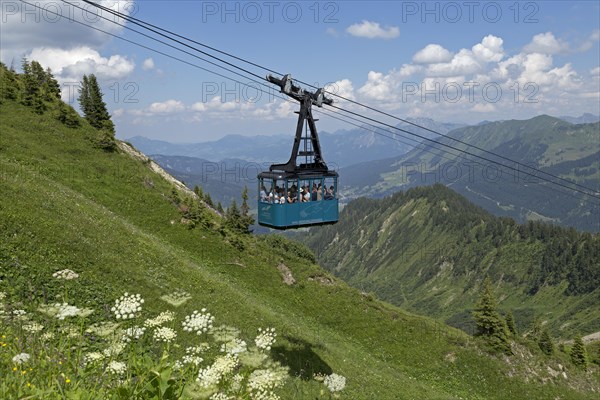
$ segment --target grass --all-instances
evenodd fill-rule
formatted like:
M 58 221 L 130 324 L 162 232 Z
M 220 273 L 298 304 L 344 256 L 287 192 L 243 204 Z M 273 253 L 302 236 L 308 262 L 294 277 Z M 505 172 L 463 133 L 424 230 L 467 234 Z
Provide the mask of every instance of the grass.
M 192 312 L 205 307 L 217 317 L 217 324 L 237 327 L 239 336 L 251 344 L 258 327 L 274 327 L 279 336 L 269 355 L 289 372 L 278 393 L 282 399 L 312 399 L 328 395 L 322 383 L 315 380 L 313 375 L 337 373 L 347 378 L 341 397 L 347 399 L 526 399 L 588 399 L 596 377 L 574 370 L 568 372 L 578 378 L 576 387 L 555 378 L 545 385 L 520 375 L 509 377 L 512 363 L 484 352 L 478 343 L 460 331 L 425 317 L 417 316 L 363 294 L 326 273 L 293 245 L 274 245 L 272 240 L 237 235 L 219 230 L 221 218 L 211 215 L 212 227 L 191 229 L 180 223 L 181 214 L 169 199 L 172 187 L 142 163 L 120 152 L 108 153 L 91 147 L 89 126 L 70 130 L 51 118 L 52 109 L 41 117 L 9 100 L 0 106 L 1 135 L 0 148 L 0 290 L 8 294 L 4 310 L 24 309 L 32 319 L 39 320 L 38 305 L 62 302 L 65 297 L 64 284 L 51 276 L 66 267 L 80 274 L 66 292 L 69 304 L 96 310 L 82 321 L 82 327 L 115 319 L 109 309 L 124 292 L 140 293 L 145 300 L 140 318 L 151 318 L 166 309 L 160 297 L 180 290 L 190 294 L 190 300 L 176 309 L 177 323 Z M 100 367 L 86 376 L 77 355 L 67 370 L 41 363 L 38 339 L 18 330 L 19 320 L 4 320 L 0 332 L 12 341 L 1 350 L 0 369 L 13 386 L 12 358 L 19 351 L 32 352 L 33 368 L 45 369 L 36 387 L 38 399 L 60 387 L 68 398 L 108 398 L 119 395 L 118 383 L 104 376 Z M 198 345 L 198 337 L 178 332 L 178 348 L 170 347 L 167 361 L 161 361 L 163 347 L 147 338 L 138 352 L 123 361 L 132 373 L 126 390 L 143 390 L 134 377 L 152 385 L 147 371 L 171 367 L 186 347 Z M 49 346 L 64 354 L 83 354 L 89 343 L 56 336 L 59 341 Z M 291 286 L 284 284 L 276 265 L 282 262 L 289 267 L 297 283 Z M 6 388 L 6 398 L 19 398 L 27 389 Z M 153 354 L 154 358 L 138 367 L 135 360 L 141 354 Z M 545 376 L 545 361 L 538 358 L 540 376 Z M 34 347 L 14 345 L 18 336 L 20 343 L 32 343 Z M 81 386 L 65 386 L 67 378 Z M 194 394 L 184 390 L 180 396 L 191 398 Z M 92 384 L 107 379 L 107 384 Z M 49 329 L 48 320 L 40 320 Z

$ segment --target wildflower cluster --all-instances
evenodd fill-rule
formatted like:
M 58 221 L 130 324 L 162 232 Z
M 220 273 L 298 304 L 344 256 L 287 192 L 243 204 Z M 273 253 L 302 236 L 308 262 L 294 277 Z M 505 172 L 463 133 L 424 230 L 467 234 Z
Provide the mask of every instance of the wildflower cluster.
M 259 333 L 255 339 L 255 343 L 258 348 L 269 351 L 274 343 L 276 339 L 275 340 L 276 334 L 274 328 L 268 328 L 264 329 L 260 328 L 258 329 Z
M 56 314 L 55 315 L 59 320 L 63 320 L 67 317 L 71 317 L 79 315 L 80 311 L 78 307 L 64 303 L 55 303 L 54 306 L 56 310 Z
M 153 336 L 156 341 L 168 343 L 172 342 L 177 336 L 177 335 L 176 331 L 171 328 L 167 327 L 159 327 L 154 331 L 154 335 Z
M 238 360 L 236 356 L 229 354 L 223 356 L 217 357 L 212 365 L 199 371 L 198 378 L 197 380 L 203 388 L 209 388 L 218 386 L 221 381 L 233 372 L 238 365 Z
M 45 326 L 36 321 L 36 313 L 33 307 L 31 313 L 18 309 L 1 306 L 11 317 L 5 323 L 10 332 L 18 332 L 10 341 L 2 337 L 0 348 L 14 346 L 5 358 L 15 373 L 8 393 L 17 392 L 22 387 L 33 388 L 36 373 L 43 370 L 57 379 L 49 380 L 36 390 L 53 393 L 60 389 L 55 385 L 65 385 L 75 381 L 82 395 L 97 398 L 115 398 L 121 396 L 121 392 L 131 394 L 140 387 L 153 389 L 149 371 L 160 371 L 160 377 L 168 385 L 176 385 L 179 393 L 194 394 L 206 399 L 281 400 L 276 393 L 288 377 L 288 370 L 269 358 L 268 352 L 275 342 L 276 334 L 274 328 L 262 329 L 254 340 L 244 340 L 239 329 L 224 325 L 213 327 L 215 317 L 203 308 L 177 320 L 174 311 L 165 311 L 141 323 L 129 321 L 140 314 L 144 301 L 140 295 L 126 293 L 116 300 L 111 310 L 117 321 L 101 321 L 85 326 L 87 320 L 79 319 L 77 324 L 66 322 L 70 317 L 86 315 L 92 311 L 65 302 L 38 306 L 38 311 L 54 322 Z M 186 339 L 197 338 L 193 346 L 181 347 L 180 336 Z M 327 386 L 341 391 L 339 382 L 333 379 Z M 58 279 L 67 279 L 68 272 L 60 271 L 54 275 Z M 201 342 L 196 335 L 181 335 L 183 331 L 207 336 Z M 151 398 L 158 398 L 157 393 L 143 392 Z M 35 392 L 25 391 L 18 396 L 30 396 Z M 43 368 L 36 368 L 39 360 L 43 360 Z M 3 292 L 0 301 L 7 297 Z
M 129 342 L 132 340 L 136 340 L 140 339 L 143 334 L 145 333 L 146 329 L 145 327 L 141 327 L 136 326 L 126 329 L 123 335 L 122 340 L 125 342 Z
M 324 384 L 332 393 L 341 391 L 345 388 L 346 382 L 346 378 L 343 376 L 333 373 L 332 374 L 325 377 L 323 381 Z
M 204 308 L 202 308 L 201 312 L 195 311 L 190 315 L 185 317 L 185 320 L 182 322 L 183 330 L 189 332 L 195 332 L 199 335 L 207 332 L 212 329 L 213 325 L 214 317 Z
M 116 319 L 131 319 L 137 316 L 141 310 L 141 306 L 144 302 L 144 301 L 139 294 L 130 294 L 126 293 L 115 301 L 115 306 L 110 309 L 115 315 Z
M 28 362 L 30 358 L 30 355 L 27 353 L 22 353 L 15 355 L 12 359 L 13 362 L 17 364 L 22 364 Z
M 247 350 L 247 346 L 246 342 L 238 338 L 236 338 L 232 340 L 221 345 L 220 351 L 226 353 L 233 355 L 235 355 L 246 351 Z
M 175 313 L 171 311 L 164 311 L 154 318 L 148 319 L 144 322 L 144 326 L 148 328 L 152 328 L 155 327 L 160 326 L 168 322 L 173 321 L 175 317 Z
M 125 373 L 127 369 L 127 365 L 123 362 L 116 361 L 112 361 L 107 364 L 106 370 L 110 373 L 118 375 L 121 375 Z
M 73 271 L 69 269 L 63 269 L 65 270 L 58 271 L 52 274 L 53 277 L 60 280 L 71 280 L 76 279 L 80 276 L 79 275 Z

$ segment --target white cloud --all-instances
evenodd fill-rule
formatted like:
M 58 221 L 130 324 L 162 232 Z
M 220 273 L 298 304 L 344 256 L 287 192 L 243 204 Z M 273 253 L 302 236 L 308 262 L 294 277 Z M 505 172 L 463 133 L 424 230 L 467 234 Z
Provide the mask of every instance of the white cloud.
M 426 64 L 447 62 L 452 59 L 452 53 L 443 47 L 437 44 L 429 44 L 424 48 L 417 52 L 413 57 L 413 62 L 420 64 Z
M 164 102 L 157 102 L 153 103 L 149 106 L 147 110 L 149 114 L 168 114 L 177 113 L 185 110 L 184 104 L 180 101 L 175 100 L 171 99 Z
M 111 21 L 122 23 L 125 21 L 116 18 L 107 12 L 98 10 L 81 2 L 74 2 L 75 6 L 65 3 L 52 0 L 40 0 L 32 3 L 40 8 L 18 2 L 2 2 L 2 51 L 0 55 L 2 61 L 8 64 L 13 60 L 19 62 L 22 56 L 30 52 L 35 48 L 56 48 L 69 49 L 77 47 L 88 47 L 95 48 L 109 42 L 112 38 L 108 35 L 92 28 L 96 28 L 114 34 L 120 34 L 124 28 L 117 25 Z M 135 13 L 137 5 L 130 1 L 101 0 L 97 2 L 106 7 L 128 15 Z M 59 17 L 55 13 L 63 15 L 71 19 Z M 74 6 L 80 7 L 90 11 L 80 10 Z M 106 17 L 108 21 L 104 19 L 99 17 Z
M 83 74 L 89 74 L 93 73 L 101 79 L 120 79 L 130 74 L 134 69 L 135 63 L 126 57 L 119 55 L 113 55 L 109 57 L 103 57 L 97 51 L 85 46 L 81 46 L 70 49 L 52 48 L 34 48 L 27 56 L 29 59 L 38 61 L 42 66 L 51 68 L 51 69 L 59 81 L 63 81 L 72 80 L 79 81 Z
M 434 64 L 429 65 L 427 69 L 427 74 L 430 76 L 435 76 L 440 77 L 472 74 L 480 71 L 482 67 L 475 57 L 471 50 L 462 49 L 456 54 L 455 54 L 450 62 Z
M 540 53 L 553 55 L 554 54 L 564 53 L 568 51 L 569 47 L 564 41 L 556 39 L 552 32 L 546 32 L 534 36 L 531 42 L 524 47 L 523 51 L 526 53 Z
M 144 60 L 142 64 L 142 69 L 145 70 L 150 70 L 154 68 L 155 66 L 154 62 L 152 58 L 148 58 Z
M 501 60 L 504 56 L 503 44 L 503 40 L 501 38 L 491 35 L 487 35 L 489 36 L 484 37 L 481 43 L 475 45 L 472 48 L 473 53 L 476 58 L 484 62 L 497 62 Z
M 338 81 L 337 81 L 330 84 L 325 87 L 325 90 L 334 94 L 350 99 L 354 99 L 354 90 L 352 82 L 348 79 L 343 79 Z M 329 93 L 328 97 L 333 98 L 334 102 L 339 99 Z
M 379 23 L 364 20 L 360 23 L 354 24 L 348 27 L 346 31 L 353 36 L 366 38 L 373 39 L 377 38 L 384 39 L 392 39 L 398 37 L 400 33 L 399 27 L 386 27 L 382 28 Z
M 590 74 L 593 76 L 600 76 L 600 66 L 597 67 L 590 70 Z

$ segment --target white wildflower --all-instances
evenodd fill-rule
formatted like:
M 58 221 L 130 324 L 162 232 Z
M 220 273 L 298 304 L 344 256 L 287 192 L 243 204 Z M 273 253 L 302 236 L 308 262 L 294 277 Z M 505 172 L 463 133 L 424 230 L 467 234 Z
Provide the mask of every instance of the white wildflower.
M 125 343 L 116 341 L 110 344 L 107 348 L 103 350 L 103 354 L 107 357 L 113 357 L 119 355 L 124 350 L 126 346 Z
M 260 392 L 265 392 L 270 391 L 276 388 L 281 386 L 284 382 L 284 377 L 280 374 L 273 370 L 269 369 L 257 369 L 252 372 L 248 380 L 248 386 L 250 390 Z
M 115 315 L 116 319 L 131 319 L 137 316 L 141 310 L 141 306 L 144 302 L 144 301 L 139 294 L 130 294 L 126 293 L 115 301 L 115 306 L 110 309 Z
M 36 322 L 30 322 L 23 325 L 23 330 L 24 330 L 31 333 L 36 333 L 40 331 L 44 328 L 44 326 Z
M 341 391 L 345 388 L 346 382 L 346 378 L 343 376 L 333 373 L 332 374 L 326 377 L 325 378 L 323 382 L 326 387 L 332 392 L 337 392 Z
M 238 364 L 237 358 L 232 355 L 228 354 L 220 357 L 217 357 L 212 365 L 199 371 L 198 378 L 197 380 L 202 387 L 209 388 L 217 386 L 223 377 L 232 373 Z
M 104 359 L 105 355 L 99 352 L 91 352 L 84 355 L 84 363 L 87 365 L 95 363 L 100 361 Z
M 233 355 L 245 352 L 247 350 L 247 346 L 246 342 L 240 339 L 236 338 L 226 343 L 222 344 L 220 350 L 221 352 L 225 352 Z
M 45 332 L 39 337 L 44 341 L 49 341 L 53 339 L 54 339 L 55 336 L 53 332 Z
M 212 395 L 209 400 L 230 400 L 231 398 L 231 397 L 224 393 L 220 392 Z
M 81 310 L 78 307 L 70 305 L 66 303 L 57 303 L 53 305 L 56 309 L 56 313 L 55 315 L 57 319 L 63 320 L 67 317 L 78 316 Z
M 86 330 L 87 333 L 93 333 L 99 336 L 104 337 L 108 336 L 114 332 L 120 324 L 110 321 L 108 322 L 102 322 L 93 324 L 89 326 Z
M 259 333 L 255 340 L 256 346 L 260 349 L 269 351 L 274 343 L 276 339 L 274 338 L 277 336 L 274 328 L 268 328 L 264 329 L 260 328 L 258 329 Z
M 31 356 L 27 353 L 22 353 L 15 355 L 12 359 L 13 362 L 19 364 L 21 364 L 29 361 L 30 357 Z
M 209 344 L 204 342 L 197 346 L 191 346 L 186 348 L 185 353 L 191 355 L 197 355 L 202 353 L 211 348 Z
M 203 361 L 203 358 L 199 356 L 195 355 L 184 355 L 181 360 L 184 365 L 190 364 L 195 366 L 199 366 Z
M 192 298 L 192 296 L 188 293 L 182 290 L 178 290 L 170 294 L 161 296 L 160 299 L 166 302 L 175 307 L 179 307 L 180 306 Z
M 107 371 L 113 374 L 120 375 L 124 374 L 126 372 L 127 368 L 126 364 L 123 362 L 116 361 L 113 361 L 109 362 L 106 368 Z
M 168 343 L 172 342 L 175 339 L 177 335 L 175 331 L 171 328 L 167 327 L 158 327 L 154 332 L 154 338 L 156 341 L 160 341 Z
M 75 279 L 79 277 L 79 275 L 73 271 L 69 269 L 65 269 L 60 271 L 55 272 L 52 276 L 57 279 L 61 280 L 70 280 Z
M 161 313 L 156 317 L 151 319 L 147 319 L 144 323 L 144 326 L 151 328 L 159 326 L 164 324 L 164 323 L 172 321 L 175 317 L 175 313 L 171 311 L 165 311 Z
M 21 309 L 16 309 L 12 311 L 12 315 L 16 317 L 22 317 L 26 315 L 27 313 L 27 312 Z
M 184 322 L 182 320 L 183 330 L 189 332 L 195 332 L 199 335 L 207 332 L 212 329 L 213 325 L 214 317 L 203 308 L 200 313 L 199 311 L 193 311 L 192 315 L 186 316 Z
M 141 336 L 145 333 L 146 327 L 141 327 L 136 326 L 126 329 L 123 335 L 122 340 L 125 342 L 129 342 L 132 340 L 139 340 Z
M 5 299 L 6 297 L 7 296 L 5 292 L 0 292 L 0 301 Z

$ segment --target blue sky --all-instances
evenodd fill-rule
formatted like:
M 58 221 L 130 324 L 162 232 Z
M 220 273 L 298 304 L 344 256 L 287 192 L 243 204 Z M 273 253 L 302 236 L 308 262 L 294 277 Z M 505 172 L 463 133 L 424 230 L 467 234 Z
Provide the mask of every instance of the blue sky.
M 427 117 L 443 122 L 475 123 L 482 120 L 523 119 L 544 113 L 552 115 L 579 115 L 585 112 L 600 114 L 600 7 L 598 1 L 444 2 L 400 1 L 295 1 L 222 2 L 218 1 L 149 1 L 127 2 L 103 1 L 104 5 L 165 28 L 310 83 L 327 86 L 329 90 L 401 117 Z M 227 134 L 291 134 L 295 126 L 295 105 L 263 94 L 257 102 L 252 99 L 258 92 L 233 82 L 55 16 L 57 11 L 90 25 L 212 69 L 219 69 L 86 13 L 61 1 L 40 1 L 41 11 L 17 1 L 2 0 L 1 60 L 8 64 L 26 55 L 52 68 L 63 86 L 63 99 L 74 100 L 67 95 L 84 73 L 94 73 L 100 78 L 106 101 L 116 123 L 118 138 L 139 135 L 176 142 L 194 142 L 217 139 Z M 353 127 L 323 115 L 318 125 L 321 130 L 349 129 Z M 366 114 L 360 107 L 341 101 L 339 106 Z M 267 71 L 249 67 L 262 76 Z M 70 2 L 83 7 L 83 2 Z

